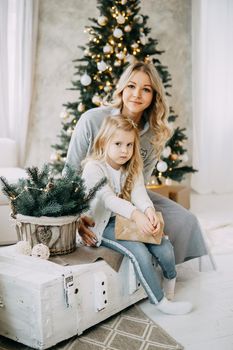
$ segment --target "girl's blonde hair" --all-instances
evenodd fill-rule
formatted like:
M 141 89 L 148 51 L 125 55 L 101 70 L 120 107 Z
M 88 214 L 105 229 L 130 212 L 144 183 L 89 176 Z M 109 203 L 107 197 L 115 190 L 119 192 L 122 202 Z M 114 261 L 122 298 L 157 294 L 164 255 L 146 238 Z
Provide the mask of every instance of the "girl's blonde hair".
M 112 116 L 106 117 L 102 124 L 100 129 L 95 139 L 92 149 L 92 153 L 88 159 L 102 160 L 106 160 L 108 146 L 117 130 L 120 130 L 129 132 L 133 131 L 135 136 L 133 150 L 133 154 L 130 160 L 129 160 L 122 166 L 127 174 L 125 182 L 121 194 L 122 198 L 129 200 L 134 183 L 140 172 L 142 171 L 143 165 L 140 153 L 139 138 L 139 133 L 136 124 L 128 117 L 120 115 L 116 116 Z
M 144 116 L 149 123 L 150 127 L 154 132 L 154 136 L 151 141 L 154 146 L 156 155 L 159 158 L 166 142 L 169 138 L 171 136 L 171 132 L 168 126 L 167 120 L 169 108 L 168 107 L 162 82 L 157 71 L 152 63 L 137 62 L 128 66 L 127 68 L 121 76 L 119 80 L 111 102 L 111 106 L 118 108 L 122 111 L 123 107 L 122 93 L 125 88 L 130 80 L 132 76 L 135 72 L 140 71 L 145 73 L 149 76 L 151 83 L 153 91 L 153 98 L 151 103 L 149 107 L 144 111 Z

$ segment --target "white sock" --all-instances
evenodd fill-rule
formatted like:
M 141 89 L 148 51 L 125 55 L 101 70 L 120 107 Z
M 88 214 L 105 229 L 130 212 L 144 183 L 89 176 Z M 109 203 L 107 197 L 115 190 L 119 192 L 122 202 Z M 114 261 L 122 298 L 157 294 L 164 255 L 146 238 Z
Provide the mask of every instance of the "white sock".
M 162 312 L 166 314 L 175 315 L 181 315 L 189 313 L 192 309 L 192 304 L 189 302 L 174 302 L 168 301 L 166 297 L 164 297 L 156 306 L 157 309 Z
M 164 278 L 163 281 L 163 286 L 165 295 L 168 300 L 173 300 L 174 298 L 175 290 L 176 278 L 170 279 Z

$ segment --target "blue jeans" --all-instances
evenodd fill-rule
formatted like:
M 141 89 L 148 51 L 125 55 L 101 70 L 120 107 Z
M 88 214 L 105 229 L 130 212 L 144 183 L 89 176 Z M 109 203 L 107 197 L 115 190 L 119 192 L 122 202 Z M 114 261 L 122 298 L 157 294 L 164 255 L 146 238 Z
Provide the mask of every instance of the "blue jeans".
M 103 233 L 102 241 L 101 245 L 110 248 L 123 254 L 129 257 L 133 264 L 137 276 L 141 284 L 145 290 L 151 303 L 156 304 L 165 296 L 161 287 L 159 276 L 154 266 L 152 257 L 155 257 L 162 270 L 164 277 L 168 279 L 172 279 L 176 277 L 175 260 L 173 247 L 171 243 L 167 238 L 163 237 L 162 241 L 160 245 L 130 241 L 116 240 L 114 231 L 115 227 L 115 217 L 112 217 L 109 222 Z

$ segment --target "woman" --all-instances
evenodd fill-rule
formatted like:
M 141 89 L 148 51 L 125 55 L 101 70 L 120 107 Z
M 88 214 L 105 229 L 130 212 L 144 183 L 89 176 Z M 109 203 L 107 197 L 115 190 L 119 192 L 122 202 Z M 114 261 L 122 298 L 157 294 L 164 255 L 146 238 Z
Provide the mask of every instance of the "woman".
M 107 106 L 94 108 L 84 113 L 79 120 L 73 133 L 68 151 L 66 163 L 74 166 L 81 172 L 81 162 L 91 151 L 93 143 L 103 121 L 107 116 L 121 114 L 126 115 L 131 118 L 138 126 L 140 137 L 140 143 L 141 153 L 143 160 L 143 171 L 145 183 L 149 179 L 164 146 L 170 134 L 167 122 L 168 108 L 166 102 L 163 86 L 158 74 L 153 65 L 142 62 L 138 62 L 129 66 L 122 75 L 118 83 L 117 88 L 113 96 L 112 103 Z M 199 224 L 195 216 L 178 204 L 154 192 L 148 191 L 149 196 L 153 203 L 156 210 L 162 212 L 165 224 L 164 231 L 169 237 L 174 248 L 176 264 L 207 254 L 205 243 L 203 239 Z M 85 218 L 83 218 L 83 224 L 80 228 L 80 234 L 87 245 L 95 245 L 95 236 L 91 231 L 90 227 L 91 223 Z

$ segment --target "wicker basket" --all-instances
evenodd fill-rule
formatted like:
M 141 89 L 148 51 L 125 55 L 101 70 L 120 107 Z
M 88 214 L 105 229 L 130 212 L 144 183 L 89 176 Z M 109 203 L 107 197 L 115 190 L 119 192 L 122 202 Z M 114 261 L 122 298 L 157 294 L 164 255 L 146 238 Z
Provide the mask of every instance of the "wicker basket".
M 17 235 L 19 240 L 29 241 L 32 247 L 38 243 L 42 243 L 48 246 L 51 256 L 71 253 L 75 250 L 76 246 L 76 229 L 77 223 L 79 216 L 48 217 L 38 217 L 26 216 L 18 214 L 15 220 Z

